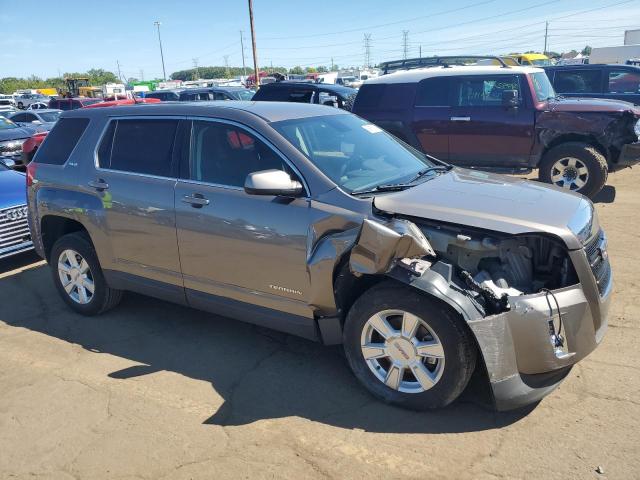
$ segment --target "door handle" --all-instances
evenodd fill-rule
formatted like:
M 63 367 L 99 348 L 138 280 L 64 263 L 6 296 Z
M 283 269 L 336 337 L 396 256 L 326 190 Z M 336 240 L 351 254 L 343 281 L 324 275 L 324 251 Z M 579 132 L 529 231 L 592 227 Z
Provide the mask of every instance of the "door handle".
M 456 122 L 467 122 L 471 121 L 471 117 L 468 116 L 464 117 L 453 116 L 449 118 L 451 119 L 449 120 Z
M 195 208 L 200 208 L 203 206 L 209 205 L 210 201 L 202 196 L 201 194 L 196 194 L 192 195 L 183 195 L 182 202 L 190 204 Z
M 89 181 L 88 184 L 91 187 L 99 191 L 103 191 L 109 188 L 109 184 L 104 181 L 105 180 L 99 179 L 96 181 Z

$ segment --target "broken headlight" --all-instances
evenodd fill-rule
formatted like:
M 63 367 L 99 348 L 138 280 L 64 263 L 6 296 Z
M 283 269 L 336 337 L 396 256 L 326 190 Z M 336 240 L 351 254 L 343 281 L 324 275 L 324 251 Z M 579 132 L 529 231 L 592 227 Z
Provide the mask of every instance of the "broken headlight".
M 589 200 L 583 200 L 580 205 L 580 206 L 570 221 L 567 226 L 583 245 L 591 237 L 594 226 L 595 215 L 593 205 Z

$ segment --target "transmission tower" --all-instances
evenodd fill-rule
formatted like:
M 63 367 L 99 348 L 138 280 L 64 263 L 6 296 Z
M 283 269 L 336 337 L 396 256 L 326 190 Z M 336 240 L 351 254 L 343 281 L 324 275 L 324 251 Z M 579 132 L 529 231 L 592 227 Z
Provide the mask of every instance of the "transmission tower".
M 198 58 L 193 58 L 193 65 L 196 72 L 196 80 L 199 80 L 200 78 L 199 69 Z
M 371 65 L 371 34 L 364 34 L 364 67 L 368 69 Z
M 229 55 L 224 55 L 223 58 L 224 58 L 225 68 L 225 74 L 226 78 L 230 78 L 229 65 L 228 58 L 229 60 Z
M 409 31 L 407 30 L 403 30 L 403 38 L 402 43 L 403 55 L 403 59 L 407 59 L 409 46 L 408 45 L 408 35 Z

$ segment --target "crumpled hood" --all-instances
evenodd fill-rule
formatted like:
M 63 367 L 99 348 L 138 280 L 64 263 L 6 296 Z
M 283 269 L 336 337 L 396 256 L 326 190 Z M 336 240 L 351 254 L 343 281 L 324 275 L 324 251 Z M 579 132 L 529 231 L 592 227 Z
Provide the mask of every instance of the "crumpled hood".
M 385 212 L 463 225 L 512 234 L 539 232 L 551 233 L 562 238 L 570 249 L 581 248 L 581 244 L 567 226 L 583 210 L 590 207 L 589 200 L 580 195 L 552 186 L 522 179 L 472 170 L 455 168 L 449 172 L 411 188 L 402 191 L 377 195 L 374 200 L 375 207 Z
M 636 116 L 640 116 L 640 107 L 634 105 L 633 103 L 620 100 L 572 97 L 552 100 L 548 102 L 549 110 L 556 112 L 619 112 L 630 111 Z
M 24 175 L 14 171 L 6 170 L 2 167 L 0 167 L 0 209 L 11 207 L 18 205 L 26 204 L 26 180 Z

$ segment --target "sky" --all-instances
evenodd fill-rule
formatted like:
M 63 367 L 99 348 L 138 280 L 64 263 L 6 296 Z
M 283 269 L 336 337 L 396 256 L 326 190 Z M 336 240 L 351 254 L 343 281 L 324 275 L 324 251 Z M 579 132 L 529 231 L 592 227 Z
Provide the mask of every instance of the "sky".
M 259 66 L 330 66 L 332 61 L 341 67 L 363 65 L 365 57 L 365 34 L 369 35 L 371 64 L 404 57 L 403 31 L 407 31 L 407 57 L 435 55 L 474 54 L 500 54 L 544 49 L 545 22 L 549 22 L 547 50 L 558 51 L 580 50 L 587 44 L 594 46 L 623 45 L 624 29 L 640 29 L 640 0 L 450 0 L 446 2 L 427 0 L 324 0 L 320 2 L 304 0 L 254 0 L 254 17 Z M 102 68 L 117 73 L 117 62 L 124 78 L 162 78 L 162 68 L 155 21 L 159 21 L 167 76 L 175 71 L 192 68 L 195 62 L 201 66 L 224 65 L 226 60 L 230 66 L 242 66 L 241 29 L 243 33 L 246 68 L 252 67 L 248 6 L 247 0 L 192 0 L 185 2 L 170 0 L 114 0 L 102 3 L 67 3 L 65 8 L 43 8 L 46 2 L 27 0 L 0 0 L 0 77 L 37 75 L 46 78 L 66 72 L 82 72 L 92 68 Z

